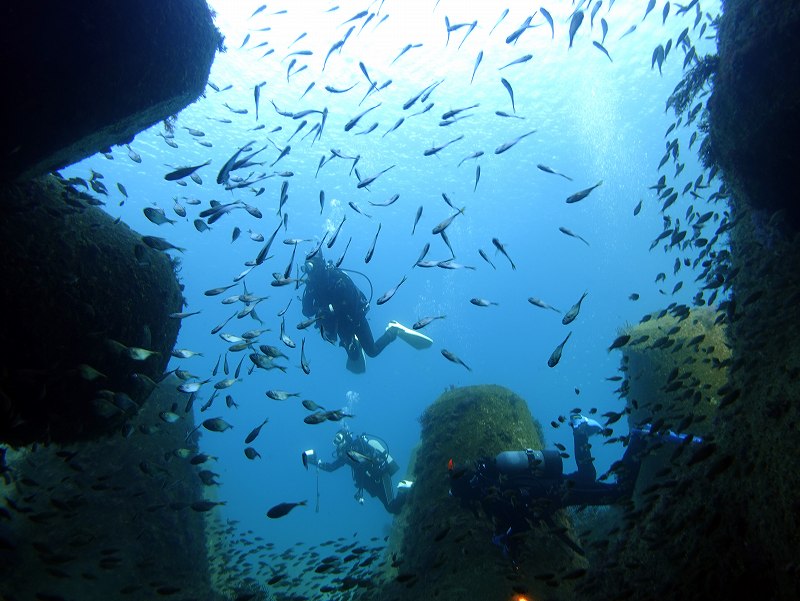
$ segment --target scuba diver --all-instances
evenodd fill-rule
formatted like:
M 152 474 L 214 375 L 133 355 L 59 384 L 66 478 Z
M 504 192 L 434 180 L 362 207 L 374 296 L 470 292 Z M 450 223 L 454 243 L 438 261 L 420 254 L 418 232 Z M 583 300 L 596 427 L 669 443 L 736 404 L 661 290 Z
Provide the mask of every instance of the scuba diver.
M 395 321 L 390 321 L 383 334 L 375 341 L 365 315 L 369 309 L 369 301 L 346 273 L 331 262 L 326 263 L 320 251 L 305 262 L 302 269 L 305 274 L 305 288 L 302 300 L 302 312 L 304 316 L 317 319 L 315 325 L 320 331 L 324 339 L 335 344 L 338 336 L 339 344 L 347 350 L 347 369 L 355 373 L 363 373 L 366 368 L 365 354 L 373 358 L 381 353 L 385 347 L 399 336 L 414 348 L 421 349 L 431 346 L 432 339 Z
M 448 464 L 450 476 L 450 495 L 459 498 L 478 515 L 477 505 L 494 521 L 493 543 L 499 546 L 515 565 L 522 543 L 520 535 L 542 522 L 568 546 L 582 556 L 585 552 L 552 521 L 553 512 L 568 506 L 609 505 L 631 497 L 639 472 L 642 458 L 648 446 L 645 434 L 651 434 L 649 425 L 631 429 L 626 450 L 622 458 L 613 464 L 610 471 L 616 474 L 617 482 L 598 482 L 588 437 L 603 432 L 602 426 L 593 420 L 576 413 L 570 417 L 577 471 L 569 474 L 563 474 L 562 456 L 555 450 L 504 451 L 493 458 L 483 458 L 476 461 L 473 468 L 455 468 L 452 458 Z M 666 438 L 687 443 L 701 443 L 702 438 L 669 432 Z
M 311 464 L 326 472 L 332 472 L 346 465 L 351 466 L 353 479 L 357 490 L 354 497 L 361 505 L 364 501 L 364 491 L 379 499 L 389 513 L 395 514 L 399 513 L 406 499 L 407 494 L 413 485 L 412 481 L 402 480 L 398 483 L 395 495 L 392 486 L 392 476 L 399 470 L 399 466 L 389 453 L 387 444 L 380 438 L 364 433 L 356 437 L 346 428 L 342 428 L 336 434 L 333 440 L 335 461 L 329 463 L 317 459 L 314 449 L 305 451 L 302 455 L 303 463 L 306 468 Z

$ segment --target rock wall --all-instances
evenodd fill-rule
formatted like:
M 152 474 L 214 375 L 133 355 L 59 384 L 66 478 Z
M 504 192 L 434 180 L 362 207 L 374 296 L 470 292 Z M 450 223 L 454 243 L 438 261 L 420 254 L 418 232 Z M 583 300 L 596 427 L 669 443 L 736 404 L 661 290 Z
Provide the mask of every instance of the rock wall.
M 94 205 L 99 201 L 53 176 L 0 188 L 0 199 L 6 215 L 0 222 L 0 277 L 5 284 L 1 292 L 5 316 L 0 325 L 0 441 L 11 445 L 85 440 L 118 428 L 137 412 L 164 371 L 177 337 L 181 321 L 168 316 L 182 310 L 183 298 L 172 258 L 145 245 L 139 235 Z M 152 350 L 154 355 L 137 360 L 131 354 L 130 347 Z

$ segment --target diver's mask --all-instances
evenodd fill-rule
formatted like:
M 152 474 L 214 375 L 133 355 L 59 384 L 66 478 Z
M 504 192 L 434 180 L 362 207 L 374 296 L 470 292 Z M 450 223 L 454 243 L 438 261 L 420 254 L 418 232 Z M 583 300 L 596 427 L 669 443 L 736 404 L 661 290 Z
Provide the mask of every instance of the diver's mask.
M 314 269 L 314 265 L 312 261 L 306 261 L 301 268 L 302 272 L 307 275 L 311 273 Z

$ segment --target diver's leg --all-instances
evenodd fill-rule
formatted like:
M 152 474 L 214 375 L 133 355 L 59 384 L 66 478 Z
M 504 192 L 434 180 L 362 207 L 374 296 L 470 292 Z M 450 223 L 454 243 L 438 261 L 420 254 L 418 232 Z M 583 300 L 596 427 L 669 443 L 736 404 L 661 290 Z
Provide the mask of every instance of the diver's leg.
M 394 329 L 389 329 L 376 341 L 374 339 L 370 328 L 365 317 L 362 317 L 355 325 L 355 333 L 366 355 L 370 357 L 375 357 L 383 351 L 386 346 L 396 339 L 398 332 Z
M 591 455 L 591 447 L 588 440 L 588 434 L 585 429 L 573 428 L 574 454 L 578 470 L 576 480 L 581 484 L 586 484 L 595 482 L 596 478 L 596 469 L 593 463 L 594 459 Z

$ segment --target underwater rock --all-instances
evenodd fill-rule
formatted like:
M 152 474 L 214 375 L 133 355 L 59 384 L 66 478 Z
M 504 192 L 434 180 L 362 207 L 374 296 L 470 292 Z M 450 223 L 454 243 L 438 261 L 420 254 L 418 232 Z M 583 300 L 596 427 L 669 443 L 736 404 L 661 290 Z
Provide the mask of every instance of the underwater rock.
M 222 599 L 212 591 L 206 540 L 207 519 L 214 514 L 193 511 L 189 505 L 203 498 L 203 486 L 189 458 L 197 452 L 196 445 L 183 440 L 194 423 L 191 411 L 172 425 L 159 420 L 158 414 L 175 403 L 183 406 L 185 396 L 175 390 L 180 381 L 173 376 L 156 388 L 145 408 L 131 421 L 128 434 L 66 445 L 34 445 L 11 453 L 9 481 L 0 480 L 0 493 L 5 499 L 0 537 L 0 599 L 154 599 L 171 594 L 171 598 Z
M 7 49 L 0 61 L 7 107 L 12 107 L 0 134 L 3 160 L 0 167 L 0 181 L 29 179 L 66 166 L 114 145 L 129 143 L 137 133 L 178 112 L 202 95 L 216 51 L 223 45 L 205 0 L 160 0 L 156 2 L 88 0 L 82 2 L 4 3 L 0 11 L 0 32 Z
M 782 210 L 795 232 L 800 226 L 800 204 L 796 203 L 797 187 L 791 174 L 797 169 L 797 141 L 800 137 L 800 75 L 797 58 L 800 54 L 800 39 L 796 36 L 800 23 L 800 5 L 794 0 L 778 0 L 767 3 L 756 3 L 746 0 L 729 0 L 724 3 L 724 12 L 720 21 L 718 37 L 719 61 L 712 95 L 708 103 L 714 157 L 726 175 L 726 181 L 740 201 L 747 200 L 753 207 L 772 212 Z
M 55 176 L 20 184 L 11 184 L 0 190 L 5 216 L 0 225 L 0 277 L 4 283 L 2 305 L 5 313 L 0 326 L 0 441 L 14 446 L 40 442 L 68 442 L 89 439 L 116 429 L 137 412 L 166 368 L 181 323 L 168 315 L 182 310 L 183 297 L 175 272 L 177 263 L 167 255 L 148 248 L 138 234 L 94 205 L 99 201 L 77 191 Z M 153 352 L 146 358 L 137 358 L 134 348 Z
M 524 534 L 524 549 L 517 571 L 492 540 L 493 530 L 491 522 L 484 514 L 476 515 L 448 494 L 449 480 L 447 466 L 450 459 L 460 465 L 507 450 L 543 447 L 544 438 L 540 424 L 532 418 L 527 402 L 507 388 L 493 385 L 452 388 L 443 394 L 423 413 L 421 441 L 415 452 L 409 477 L 415 482 L 405 507 L 395 521 L 390 540 L 390 557 L 383 569 L 383 582 L 364 595 L 371 599 L 401 598 L 455 600 L 472 599 L 505 600 L 522 591 L 552 599 L 569 599 L 573 581 L 555 582 L 557 576 L 585 568 L 585 562 L 544 526 L 538 526 Z M 562 511 L 553 518 L 558 527 L 568 530 L 570 525 Z M 547 585 L 540 576 L 548 572 L 554 574 Z
M 717 391 L 727 383 L 731 353 L 724 324 L 716 322 L 721 313 L 708 307 L 695 307 L 682 319 L 666 311 L 653 315 L 650 319 L 627 328 L 621 333 L 630 335 L 631 339 L 622 349 L 626 378 L 622 386 L 625 391 L 629 414 L 628 420 L 631 427 L 649 423 L 654 424 L 656 430 L 684 432 L 702 436 L 713 428 L 710 420 L 715 414 L 721 398 Z

